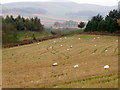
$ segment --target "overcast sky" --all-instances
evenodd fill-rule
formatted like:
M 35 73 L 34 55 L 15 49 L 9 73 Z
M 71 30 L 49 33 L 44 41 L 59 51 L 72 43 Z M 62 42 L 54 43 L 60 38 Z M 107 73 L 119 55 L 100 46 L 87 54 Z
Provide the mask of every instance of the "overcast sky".
M 66 2 L 64 1 L 71 1 L 79 3 L 86 3 L 95 4 L 107 6 L 113 6 L 118 4 L 118 1 L 120 1 L 120 0 L 6 0 L 2 0 L 2 4 L 6 3 L 15 2 L 25 2 L 25 1 L 29 2 L 33 1 L 32 2 L 38 1 L 43 2 L 50 1 L 54 1 L 58 2 L 62 1 Z

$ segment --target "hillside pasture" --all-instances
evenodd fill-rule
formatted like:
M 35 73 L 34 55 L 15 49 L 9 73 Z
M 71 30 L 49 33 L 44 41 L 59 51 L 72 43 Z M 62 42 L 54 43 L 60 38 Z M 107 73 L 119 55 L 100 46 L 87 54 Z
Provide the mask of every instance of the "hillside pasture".
M 7 48 L 3 49 L 3 80 L 3 88 L 117 88 L 118 86 L 118 75 L 117 77 L 118 71 L 118 37 L 116 36 L 110 36 L 90 35 L 73 35 L 75 36 L 71 36 L 54 39 L 41 42 L 32 44 L 15 47 L 11 48 Z M 110 65 L 110 68 L 105 70 L 103 67 L 106 65 Z M 56 66 L 52 66 L 52 64 L 57 62 L 59 64 Z M 73 68 L 75 64 L 80 66 L 77 68 Z
M 37 40 L 37 38 L 41 38 L 47 36 L 52 36 L 51 33 L 50 33 L 46 31 L 45 31 L 41 33 L 29 31 L 25 32 L 24 30 L 23 32 L 19 32 L 16 34 L 17 38 L 19 41 L 26 40 L 30 40 L 31 39 L 32 41 L 33 37 L 33 33 L 35 37 Z

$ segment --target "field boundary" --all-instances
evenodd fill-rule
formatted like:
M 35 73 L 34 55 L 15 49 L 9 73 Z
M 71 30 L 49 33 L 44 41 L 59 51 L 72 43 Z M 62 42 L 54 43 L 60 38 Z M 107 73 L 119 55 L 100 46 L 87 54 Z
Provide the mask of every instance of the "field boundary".
M 51 39 L 59 38 L 65 36 L 63 35 L 56 35 L 52 36 L 49 36 L 41 38 L 35 39 L 37 40 L 33 40 L 29 39 L 31 40 L 27 40 L 19 41 L 19 42 L 14 44 L 4 45 L 1 47 L 5 48 L 9 48 L 23 45 L 32 44 L 32 43 L 45 41 Z
M 78 34 L 89 35 L 100 35 L 113 36 L 120 36 L 120 35 L 119 31 L 118 33 L 114 33 L 102 32 L 81 32 Z
M 6 45 L 1 46 L 4 48 L 9 48 L 23 45 L 32 44 L 32 43 L 45 41 L 51 39 L 59 38 L 64 36 L 68 36 L 66 35 L 55 35 L 53 36 L 47 36 L 42 38 L 38 38 L 35 40 L 30 40 L 32 39 L 28 40 L 24 40 L 20 41 L 17 43 Z M 99 35 L 112 36 L 120 36 L 120 33 L 111 33 L 105 32 L 107 33 L 103 32 L 81 32 L 75 35 Z

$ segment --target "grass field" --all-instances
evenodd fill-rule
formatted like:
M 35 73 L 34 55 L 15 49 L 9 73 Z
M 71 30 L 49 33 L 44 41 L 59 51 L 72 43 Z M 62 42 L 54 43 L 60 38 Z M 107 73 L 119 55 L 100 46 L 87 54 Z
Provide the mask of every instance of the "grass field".
M 73 35 L 75 36 L 64 37 L 45 41 L 38 43 L 31 44 L 12 48 L 9 48 L 3 49 L 3 88 L 117 88 L 118 86 L 118 75 L 117 77 L 118 69 L 118 37 L 116 36 L 109 36 L 89 35 Z M 109 64 L 110 68 L 106 70 L 102 67 Z M 51 65 L 57 61 L 58 65 L 59 66 L 53 66 Z M 76 64 L 80 66 L 78 68 L 74 68 L 72 67 Z M 70 48 L 71 44 L 74 47 Z
M 30 32 L 26 31 L 28 32 L 21 32 L 17 33 L 17 37 L 20 42 L 22 40 L 33 39 L 33 33 L 36 38 L 41 38 L 47 36 L 52 36 L 52 34 L 46 31 L 45 31 L 41 33 L 29 31 Z

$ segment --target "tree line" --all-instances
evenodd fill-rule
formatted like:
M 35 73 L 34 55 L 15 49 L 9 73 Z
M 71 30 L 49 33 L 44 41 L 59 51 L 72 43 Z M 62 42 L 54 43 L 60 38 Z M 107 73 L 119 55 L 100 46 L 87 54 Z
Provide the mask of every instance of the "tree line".
M 85 31 L 95 31 L 104 32 L 108 32 L 112 33 L 113 32 L 120 31 L 120 11 L 116 10 L 113 10 L 109 12 L 108 15 L 107 14 L 104 18 L 102 15 L 98 14 L 97 16 L 93 16 L 91 20 L 89 20 L 86 26 Z
M 20 16 L 20 15 L 15 18 L 11 15 L 12 16 L 7 16 L 4 18 L 2 18 L 2 22 L 3 24 L 6 23 L 12 24 L 17 31 L 35 31 L 42 32 L 44 29 L 44 27 L 41 23 L 39 18 L 38 17 L 30 18 L 25 18 Z
M 44 27 L 41 23 L 39 18 L 38 17 L 30 18 L 25 18 L 20 16 L 20 15 L 15 18 L 11 15 L 12 16 L 6 16 L 5 18 L 1 17 L 0 18 L 2 18 L 2 39 L 3 45 L 6 44 L 14 43 L 17 42 L 17 34 L 15 34 L 19 31 L 33 31 L 40 32 L 40 33 L 44 31 Z
M 58 22 L 55 22 L 53 26 L 57 28 L 61 28 L 60 27 L 64 28 L 77 27 L 77 25 L 78 23 L 74 21 L 70 20 L 68 21 L 66 21 L 62 23 Z

